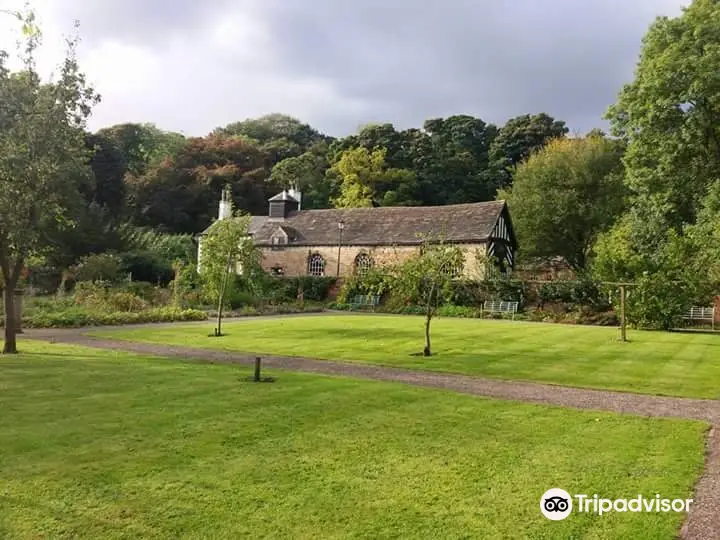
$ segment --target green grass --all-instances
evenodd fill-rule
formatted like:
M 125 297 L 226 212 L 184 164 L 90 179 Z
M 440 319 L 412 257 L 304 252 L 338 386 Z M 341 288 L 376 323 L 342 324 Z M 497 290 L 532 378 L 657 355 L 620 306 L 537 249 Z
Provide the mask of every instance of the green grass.
M 620 390 L 642 393 L 709 398 L 720 398 L 720 335 L 629 331 L 630 343 L 618 342 L 619 331 L 613 328 L 515 322 L 438 318 L 432 322 L 433 358 L 424 358 L 412 355 L 422 350 L 424 318 L 409 316 L 345 316 L 304 317 L 230 322 L 224 325 L 228 335 L 220 339 L 207 337 L 213 325 L 160 327 L 103 331 L 102 335 L 116 338 L 266 354 L 279 354 L 380 364 L 392 366 L 500 378 L 537 381 L 563 385 Z
M 122 353 L 30 342 L 21 344 L 25 354 L 0 357 L 0 538 L 67 537 L 100 538 L 446 538 L 674 538 L 685 516 L 681 514 L 574 514 L 562 522 L 550 522 L 539 514 L 539 496 L 551 487 L 610 497 L 648 496 L 687 497 L 702 467 L 704 426 L 699 422 L 649 419 L 510 403 L 394 384 L 277 371 L 275 384 L 244 383 L 248 370 L 236 366 L 185 363 Z

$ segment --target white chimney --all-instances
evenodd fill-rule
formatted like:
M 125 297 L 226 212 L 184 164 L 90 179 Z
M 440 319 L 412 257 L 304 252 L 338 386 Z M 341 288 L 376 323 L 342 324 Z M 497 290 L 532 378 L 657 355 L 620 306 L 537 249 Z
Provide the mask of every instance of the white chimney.
M 288 192 L 288 194 L 294 198 L 298 201 L 298 211 L 302 209 L 302 193 L 298 190 L 296 188 L 295 184 L 292 184 Z
M 230 218 L 232 215 L 232 203 L 231 196 L 230 192 L 228 188 L 224 188 L 222 194 L 221 200 L 219 204 L 219 214 L 218 218 L 222 220 L 223 219 Z

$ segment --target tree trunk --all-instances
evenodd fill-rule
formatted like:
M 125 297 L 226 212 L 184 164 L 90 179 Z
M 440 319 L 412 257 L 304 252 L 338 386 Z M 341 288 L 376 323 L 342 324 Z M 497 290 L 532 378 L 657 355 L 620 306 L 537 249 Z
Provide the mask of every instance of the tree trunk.
M 432 317 L 434 312 L 433 307 L 433 296 L 437 285 L 433 283 L 429 293 L 426 305 L 425 337 L 425 346 L 423 352 L 423 356 L 428 357 L 432 355 L 431 351 L 430 330 L 430 325 Z
M 16 334 L 16 315 L 14 297 L 14 286 L 10 286 L 11 284 L 6 283 L 3 292 L 3 299 L 5 315 L 4 322 L 4 337 L 3 354 L 13 354 L 17 353 Z
M 217 322 L 217 326 L 215 334 L 218 337 L 222 336 L 221 328 L 222 318 L 222 313 L 224 298 L 231 269 L 231 265 L 233 256 L 233 252 L 230 252 L 228 258 L 228 264 L 226 268 L 226 272 L 224 276 L 219 295 L 218 310 Z
M 424 356 L 427 357 L 431 356 L 430 327 L 431 319 L 432 315 L 428 313 L 426 317 L 425 328 L 425 347 L 423 353 Z

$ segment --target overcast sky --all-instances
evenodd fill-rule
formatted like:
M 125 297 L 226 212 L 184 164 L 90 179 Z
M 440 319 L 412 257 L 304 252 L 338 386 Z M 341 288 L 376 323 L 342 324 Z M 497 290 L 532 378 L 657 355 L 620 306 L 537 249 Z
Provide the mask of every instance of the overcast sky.
M 81 66 L 103 97 L 90 122 L 91 130 L 121 122 L 153 122 L 162 128 L 199 136 L 230 122 L 273 112 L 288 113 L 333 136 L 344 136 L 371 122 L 392 122 L 399 128 L 418 126 L 427 118 L 467 113 L 501 125 L 510 116 L 543 111 L 567 122 L 572 132 L 584 132 L 603 123 L 601 116 L 633 72 L 645 30 L 657 15 L 676 16 L 688 1 L 676 0 L 365 0 L 361 2 L 336 0 L 34 0 L 45 36 L 42 66 L 55 62 L 62 51 L 62 34 L 71 31 L 73 19 L 80 20 L 83 41 L 80 50 Z M 0 46 L 8 47 L 12 20 L 4 15 L 0 25 Z M 0 9 L 19 5 L 17 0 L 0 0 Z

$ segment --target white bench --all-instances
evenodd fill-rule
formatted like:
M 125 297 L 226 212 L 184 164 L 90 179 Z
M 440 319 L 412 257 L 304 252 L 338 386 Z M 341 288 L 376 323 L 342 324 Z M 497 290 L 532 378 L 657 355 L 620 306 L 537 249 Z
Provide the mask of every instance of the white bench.
M 710 321 L 712 326 L 712 330 L 714 330 L 715 312 L 716 307 L 694 307 L 696 306 L 690 308 L 686 315 L 684 317 L 685 320 L 691 320 Z
M 483 312 L 506 313 L 511 313 L 513 321 L 518 310 L 519 302 L 493 301 L 485 301 L 483 307 Z

